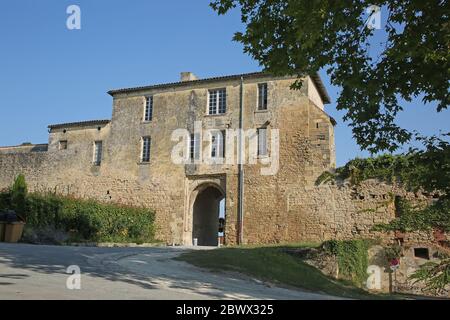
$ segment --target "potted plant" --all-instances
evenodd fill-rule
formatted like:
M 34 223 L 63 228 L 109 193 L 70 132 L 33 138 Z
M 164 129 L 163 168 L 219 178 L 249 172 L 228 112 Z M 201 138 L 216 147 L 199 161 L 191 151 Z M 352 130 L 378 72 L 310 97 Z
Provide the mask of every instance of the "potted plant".
M 6 224 L 6 213 L 2 212 L 0 212 L 0 242 L 3 242 L 4 240 Z
M 25 223 L 22 221 L 20 221 L 20 219 L 16 212 L 12 210 L 8 212 L 6 220 L 6 224 L 4 237 L 4 241 L 10 243 L 16 243 L 20 240 L 22 236 Z
M 6 221 L 7 223 L 5 229 L 4 241 L 11 243 L 16 243 L 20 240 L 22 236 L 25 223 L 24 215 L 26 202 L 27 188 L 25 178 L 21 173 L 16 179 L 11 190 L 11 204 L 14 211 L 12 210 L 7 213 Z

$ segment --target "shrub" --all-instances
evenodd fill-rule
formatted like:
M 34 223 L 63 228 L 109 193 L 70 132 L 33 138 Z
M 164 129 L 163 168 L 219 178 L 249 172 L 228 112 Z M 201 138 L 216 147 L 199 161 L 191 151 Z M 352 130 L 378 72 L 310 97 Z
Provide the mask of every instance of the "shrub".
M 356 285 L 361 287 L 366 281 L 368 276 L 367 272 L 368 264 L 368 256 L 369 242 L 366 240 L 353 240 L 343 241 L 331 240 L 324 243 L 322 247 L 325 251 L 335 256 L 336 256 L 339 269 L 340 276 L 345 279 L 350 280 Z
M 24 175 L 20 174 L 16 179 L 11 189 L 11 207 L 15 210 L 17 214 L 21 216 L 25 214 L 26 199 L 27 191 L 27 186 Z
M 384 255 L 386 259 L 387 262 L 389 262 L 393 260 L 394 259 L 399 259 L 402 255 L 402 247 L 399 245 L 397 244 L 386 247 L 384 250 Z
M 0 192 L 0 211 L 4 211 L 10 209 L 11 207 L 11 195 L 9 191 L 4 191 L 6 192 Z
M 110 204 L 105 204 L 92 200 L 83 200 L 67 197 L 62 197 L 50 194 L 29 194 L 26 198 L 24 209 L 25 214 L 27 218 L 27 226 L 36 230 L 59 230 L 62 232 L 67 232 L 70 236 L 70 241 L 115 242 L 134 242 L 139 243 L 155 241 L 154 237 L 155 231 L 154 223 L 155 215 L 153 211 L 148 209 Z M 6 203 L 8 198 L 7 194 L 3 193 L 0 197 Z

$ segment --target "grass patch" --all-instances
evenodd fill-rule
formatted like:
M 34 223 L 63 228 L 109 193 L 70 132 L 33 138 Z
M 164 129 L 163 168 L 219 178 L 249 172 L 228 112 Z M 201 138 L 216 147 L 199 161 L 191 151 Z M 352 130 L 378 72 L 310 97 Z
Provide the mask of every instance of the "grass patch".
M 283 248 L 304 247 L 308 245 L 297 245 L 258 247 L 233 247 L 204 251 L 194 251 L 186 253 L 176 259 L 187 262 L 196 266 L 216 271 L 231 271 L 243 273 L 264 281 L 268 281 L 280 285 L 291 286 L 311 291 L 342 297 L 360 299 L 385 299 L 389 296 L 370 294 L 361 289 L 354 287 L 348 282 L 335 280 L 328 277 L 315 268 L 306 264 L 301 259 L 284 252 Z

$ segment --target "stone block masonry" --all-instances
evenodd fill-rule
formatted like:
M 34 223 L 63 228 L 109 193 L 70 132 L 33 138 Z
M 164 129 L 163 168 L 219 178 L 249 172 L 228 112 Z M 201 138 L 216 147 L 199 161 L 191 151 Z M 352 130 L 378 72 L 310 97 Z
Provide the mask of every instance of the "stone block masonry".
M 329 98 L 318 76 L 307 77 L 301 90 L 290 90 L 296 78 L 290 77 L 276 77 L 263 73 L 259 73 L 204 79 L 199 79 L 192 74 L 183 73 L 182 82 L 110 91 L 113 101 L 112 119 L 54 125 L 50 126 L 48 145 L 28 145 L 0 148 L 0 189 L 8 188 L 20 172 L 25 175 L 31 192 L 48 192 L 123 204 L 153 208 L 156 212 L 157 238 L 170 244 L 192 244 L 195 228 L 207 228 L 193 224 L 197 208 L 212 207 L 195 203 L 201 193 L 213 187 L 217 192 L 208 192 L 216 197 L 211 203 L 216 203 L 223 198 L 225 205 L 225 244 L 236 244 L 239 238 L 238 199 L 238 164 L 194 165 L 175 165 L 171 156 L 176 142 L 172 141 L 172 133 L 178 129 L 186 129 L 193 133 L 195 123 L 200 122 L 203 130 L 212 129 L 221 131 L 239 128 L 241 87 L 241 77 L 243 81 L 243 130 L 256 129 L 279 130 L 279 170 L 272 175 L 261 175 L 262 163 L 244 165 L 244 242 L 250 244 L 264 244 L 285 242 L 320 241 L 334 238 L 375 237 L 370 228 L 376 224 L 389 221 L 395 217 L 395 208 L 390 200 L 393 193 L 414 197 L 397 187 L 369 180 L 356 188 L 347 184 L 315 186 L 317 178 L 325 171 L 335 169 L 334 120 L 325 113 L 324 106 L 329 102 Z M 218 103 L 211 95 L 218 90 L 225 90 L 223 113 L 209 114 L 211 104 Z M 151 137 L 150 162 L 142 162 L 143 137 Z M 267 85 L 267 108 L 260 109 L 259 89 L 262 84 Z M 96 142 L 101 142 L 101 164 L 96 159 Z M 203 150 L 211 150 L 211 143 L 202 141 Z M 151 112 L 151 122 L 144 118 Z M 218 210 L 212 210 L 211 214 L 218 215 Z M 149 111 L 149 98 L 153 102 Z

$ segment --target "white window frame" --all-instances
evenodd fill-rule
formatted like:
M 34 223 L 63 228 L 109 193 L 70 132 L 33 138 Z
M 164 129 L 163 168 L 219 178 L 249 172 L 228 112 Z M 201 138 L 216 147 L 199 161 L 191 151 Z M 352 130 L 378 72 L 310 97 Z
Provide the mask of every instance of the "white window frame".
M 103 141 L 99 141 L 101 140 L 94 142 L 93 161 L 94 165 L 99 166 L 100 166 L 102 162 L 103 152 Z M 99 145 L 100 147 L 100 148 L 98 147 Z
M 225 134 L 226 134 L 225 130 L 219 130 L 215 131 L 210 132 L 210 156 L 212 160 L 224 159 L 225 155 Z M 215 155 L 213 155 L 214 148 L 216 149 L 215 151 Z
M 141 138 L 141 163 L 149 163 L 151 159 L 151 148 L 152 140 L 150 136 L 146 136 Z M 146 141 L 148 140 L 148 145 L 146 145 Z
M 148 96 L 146 96 L 144 100 L 144 112 L 143 119 L 144 117 L 144 122 L 151 122 L 153 119 L 153 115 L 154 99 L 152 95 Z
M 190 138 L 189 151 L 189 156 L 191 160 L 191 161 L 195 161 L 200 160 L 200 143 L 201 143 L 199 134 L 191 134 Z
M 219 88 L 221 89 L 216 89 L 208 90 L 207 115 L 223 115 L 227 113 L 227 92 L 226 88 Z M 213 97 L 215 98 L 215 106 L 212 106 L 211 101 L 212 96 Z M 223 110 L 220 109 L 221 104 L 220 104 L 222 100 L 224 104 Z M 222 93 L 223 95 L 220 94 Z M 220 98 L 222 97 L 223 99 Z M 211 111 L 214 110 L 213 112 Z

